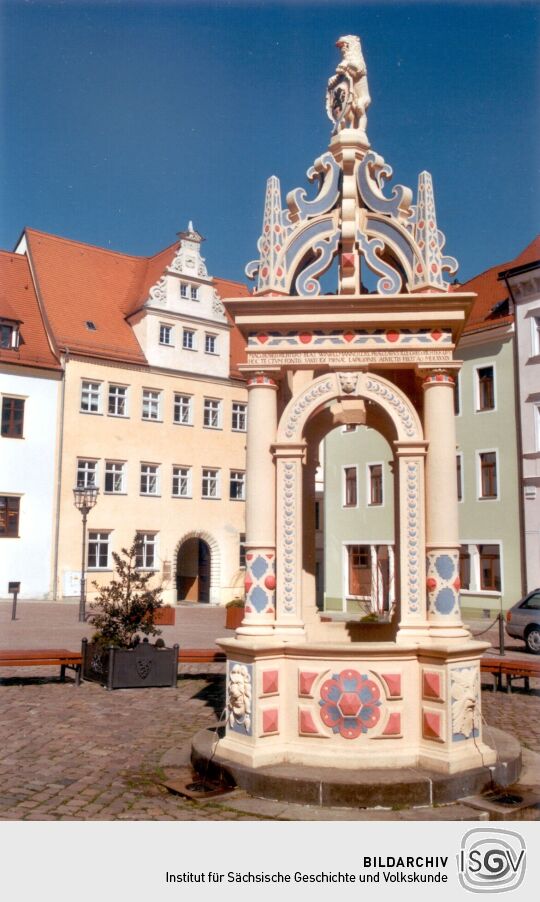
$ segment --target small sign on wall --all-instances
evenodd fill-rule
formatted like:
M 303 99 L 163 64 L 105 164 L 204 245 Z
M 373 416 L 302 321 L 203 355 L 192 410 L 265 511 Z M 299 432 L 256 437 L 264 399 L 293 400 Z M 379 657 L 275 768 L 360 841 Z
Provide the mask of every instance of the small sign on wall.
M 80 596 L 81 573 L 77 571 L 64 571 L 63 576 L 63 597 L 76 597 Z

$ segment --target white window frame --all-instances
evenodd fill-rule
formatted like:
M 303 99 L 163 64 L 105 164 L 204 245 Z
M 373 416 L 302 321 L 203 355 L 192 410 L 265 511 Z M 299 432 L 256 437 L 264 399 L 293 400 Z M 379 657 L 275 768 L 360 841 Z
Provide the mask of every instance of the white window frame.
M 162 403 L 162 391 L 157 389 L 143 388 L 142 391 L 142 398 L 141 419 L 145 421 L 160 422 L 162 421 L 161 411 Z M 147 415 L 145 415 L 145 405 L 146 403 Z
M 140 468 L 139 487 L 139 495 L 146 497 L 159 497 L 160 493 L 160 465 L 158 464 L 146 462 L 141 462 Z M 143 479 L 147 487 L 151 484 L 150 480 L 155 477 L 155 491 L 143 491 Z
M 489 414 L 497 411 L 497 403 L 498 399 L 497 384 L 496 365 L 494 361 L 486 361 L 473 367 L 474 376 L 474 412 L 478 414 Z M 480 409 L 480 384 L 479 371 L 489 367 L 493 369 L 493 399 L 494 403 L 492 408 Z
M 104 494 L 117 495 L 126 494 L 126 461 L 110 460 L 105 460 L 104 473 Z M 114 483 L 118 474 L 120 477 L 120 488 L 107 489 L 107 476 L 112 474 Z
M 8 340 L 7 343 L 0 341 L 0 348 L 4 350 L 18 349 L 20 342 L 19 329 L 18 324 L 0 317 L 0 336 L 2 330 L 5 330 L 6 336 Z
M 379 509 L 385 507 L 385 498 L 386 494 L 385 489 L 385 471 L 384 462 L 380 461 L 375 461 L 366 463 L 366 506 L 369 508 L 375 508 Z M 379 503 L 375 503 L 371 501 L 371 467 L 375 466 L 381 466 L 381 479 L 382 501 Z
M 463 402 L 462 393 L 462 371 L 454 373 L 454 417 L 461 417 L 462 415 Z M 457 398 L 457 412 L 455 408 L 456 404 L 455 399 Z
M 369 553 L 370 545 L 373 544 L 365 540 L 356 542 L 347 540 L 343 544 L 344 563 L 343 570 L 343 588 L 342 597 L 345 604 L 347 599 L 356 600 L 367 600 L 368 596 L 355 595 L 350 592 L 349 575 L 349 571 L 350 549 L 354 547 L 360 547 L 367 548 Z M 346 610 L 345 605 L 343 610 Z
M 246 487 L 246 473 L 242 470 L 232 470 L 231 468 L 229 475 L 229 500 L 234 501 L 245 501 Z M 232 490 L 233 483 L 237 486 L 241 486 L 241 493 L 233 497 Z
M 470 556 L 470 573 L 471 581 L 470 588 L 466 589 L 462 587 L 459 594 L 470 596 L 491 597 L 499 598 L 503 596 L 505 592 L 504 569 L 504 544 L 502 540 L 489 538 L 487 539 L 461 539 L 460 546 L 467 548 Z M 500 590 L 492 589 L 481 589 L 480 552 L 480 546 L 489 545 L 498 546 L 499 552 L 499 559 L 501 586 Z
M 178 425 L 189 426 L 193 425 L 193 396 L 179 392 L 174 392 L 173 409 L 173 423 Z M 176 417 L 177 411 L 180 413 L 185 409 L 187 409 L 187 421 Z M 187 399 L 187 405 L 181 403 Z
M 76 477 L 76 486 L 80 488 L 95 487 L 99 487 L 99 459 L 83 458 L 77 458 Z M 91 472 L 93 474 L 93 478 L 91 480 L 87 478 Z M 79 475 L 84 473 L 82 481 L 79 481 Z
M 218 335 L 211 333 L 205 333 L 205 353 L 216 356 L 218 355 L 217 345 L 218 341 Z M 209 349 L 209 343 L 212 343 L 212 347 L 213 348 Z
M 232 431 L 239 432 L 246 432 L 247 430 L 248 405 L 244 402 L 238 402 L 232 401 L 232 410 L 231 425 Z M 243 426 L 238 424 L 243 421 Z
M 159 345 L 169 347 L 174 347 L 174 329 L 173 325 L 165 323 L 159 323 Z M 167 335 L 169 340 L 163 340 L 163 333 Z
M 535 357 L 540 355 L 540 311 L 533 311 L 531 314 L 531 356 Z
M 197 351 L 196 331 L 193 329 L 183 328 L 182 335 L 182 350 Z M 188 341 L 188 336 L 191 338 Z
M 202 469 L 201 490 L 201 497 L 206 500 L 221 500 L 221 471 L 219 468 L 209 467 L 205 467 Z M 207 493 L 211 483 L 207 480 L 213 480 L 215 490 L 215 494 Z M 205 493 L 205 481 L 207 484 L 207 490 Z
M 189 299 L 193 301 L 199 301 L 200 297 L 199 296 L 199 287 L 200 286 L 191 284 L 189 287 L 190 291 L 189 292 Z
M 477 500 L 482 502 L 497 501 L 501 501 L 501 475 L 499 463 L 499 453 L 497 448 L 489 448 L 487 449 L 480 449 L 476 450 L 476 466 L 477 488 Z M 497 494 L 494 496 L 482 496 L 482 478 L 481 455 L 493 453 L 495 454 L 496 484 Z
M 344 464 L 342 467 L 342 474 L 341 478 L 342 486 L 342 508 L 348 510 L 358 509 L 360 501 L 359 482 L 359 468 L 358 464 Z M 356 504 L 347 504 L 347 482 L 346 471 L 351 469 L 355 469 L 356 491 Z
M 136 539 L 140 545 L 142 557 L 143 560 L 141 565 L 137 565 L 136 569 L 142 571 L 156 571 L 160 569 L 157 564 L 158 554 L 158 532 L 145 532 L 137 530 L 136 535 Z M 152 563 L 148 564 L 148 553 L 151 548 L 152 555 Z
M 206 398 L 205 396 L 203 406 L 203 428 L 210 429 L 222 429 L 222 411 L 223 403 L 221 399 L 211 398 Z M 214 414 L 216 414 L 215 423 L 211 422 L 207 422 L 207 420 L 214 420 Z M 210 405 L 217 405 L 217 407 L 209 406 Z
M 458 503 L 463 503 L 464 499 L 464 465 L 463 452 L 459 451 L 460 452 L 456 452 L 456 488 L 457 486 L 457 478 L 458 472 L 460 477 L 459 482 L 461 497 L 459 497 L 459 491 L 458 494 Z M 459 472 L 457 466 L 457 462 L 459 458 L 460 463 L 460 467 Z
M 189 286 L 186 282 L 181 282 L 180 285 L 180 297 L 183 299 L 188 299 L 189 297 Z
M 534 406 L 534 424 L 533 424 L 535 443 L 535 451 L 540 453 L 540 403 L 536 403 Z
M 118 383 L 108 383 L 107 400 L 107 415 L 110 416 L 124 418 L 128 417 L 128 396 L 129 398 L 128 386 Z M 124 392 L 123 397 L 124 405 L 124 413 L 118 413 L 117 411 L 111 412 L 109 408 L 111 398 L 113 399 L 115 408 L 118 408 L 118 399 L 123 395 L 118 395 L 116 392 L 111 396 L 111 390 L 119 389 Z
M 389 568 L 388 601 L 390 609 L 395 602 L 396 584 L 398 563 L 396 552 L 396 544 L 393 540 L 376 538 L 367 540 L 364 535 L 364 538 L 348 539 L 342 542 L 341 596 L 343 613 L 347 610 L 347 600 L 367 600 L 369 596 L 354 595 L 349 593 L 349 548 L 356 546 L 369 548 L 371 557 L 371 549 L 380 546 L 384 546 L 388 548 Z
M 111 540 L 112 530 L 92 529 L 88 533 L 86 552 L 87 570 L 93 572 L 100 571 L 104 572 L 110 570 Z M 107 558 L 106 564 L 98 564 L 92 565 L 90 562 L 90 548 L 91 544 L 97 544 L 96 555 L 96 561 L 99 561 L 101 545 L 106 546 Z M 99 538 L 91 538 L 96 535 Z
M 172 470 L 172 487 L 171 489 L 172 497 L 177 498 L 192 498 L 192 467 L 188 467 L 180 465 L 173 465 Z M 175 491 L 175 480 L 179 489 L 182 485 L 182 480 L 184 480 L 185 491 Z
M 80 408 L 80 412 L 87 414 L 100 415 L 102 414 L 102 388 L 104 382 L 90 379 L 81 379 Z M 83 402 L 85 391 L 91 392 L 90 393 L 89 397 L 97 397 L 97 405 L 96 409 L 85 409 L 83 406 Z M 91 386 L 91 389 L 85 389 L 85 386 Z

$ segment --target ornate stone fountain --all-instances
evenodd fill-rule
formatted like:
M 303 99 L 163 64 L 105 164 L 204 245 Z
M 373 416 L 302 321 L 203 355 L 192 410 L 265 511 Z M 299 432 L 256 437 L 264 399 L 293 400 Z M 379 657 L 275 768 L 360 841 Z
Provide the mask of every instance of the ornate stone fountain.
M 329 148 L 306 173 L 317 189 L 312 200 L 301 187 L 289 192 L 284 208 L 277 177 L 268 180 L 258 258 L 246 270 L 256 284 L 253 296 L 224 302 L 247 341 L 247 364 L 243 366 L 249 385 L 247 454 L 246 615 L 234 638 L 218 641 L 227 656 L 228 715 L 226 732 L 215 751 L 216 760 L 236 772 L 259 774 L 271 766 L 303 765 L 302 774 L 316 767 L 347 773 L 411 767 L 446 775 L 480 770 L 485 776 L 497 755 L 482 739 L 479 663 L 486 644 L 473 640 L 461 619 L 454 399 L 454 379 L 462 364 L 453 355 L 475 295 L 450 290 L 443 274 L 457 270 L 456 260 L 443 254 L 444 236 L 437 226 L 431 175 L 420 173 L 415 203 L 410 189 L 396 185 L 388 196 L 383 190 L 393 171 L 372 148 L 365 132 L 369 97 L 366 68 L 358 37 L 346 36 L 337 41 L 343 57 L 328 85 L 327 109 L 334 126 Z M 315 603 L 314 478 L 320 442 L 329 431 L 342 424 L 364 424 L 381 431 L 393 449 L 396 490 L 396 608 L 388 623 L 322 622 Z M 321 294 L 320 278 L 337 261 L 337 294 Z M 376 291 L 368 294 L 361 285 L 364 267 L 376 275 Z

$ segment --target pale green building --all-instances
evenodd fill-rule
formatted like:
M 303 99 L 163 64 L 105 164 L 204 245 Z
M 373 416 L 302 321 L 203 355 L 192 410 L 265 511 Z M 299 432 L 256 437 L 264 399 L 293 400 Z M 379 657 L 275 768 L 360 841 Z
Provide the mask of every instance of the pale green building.
M 508 299 L 508 289 L 497 277 L 505 263 L 482 274 L 459 288 L 479 294 L 455 356 L 464 362 L 456 387 L 456 479 L 458 483 L 461 552 L 460 557 L 461 603 L 466 618 L 491 617 L 513 605 L 523 594 L 522 536 L 518 461 L 519 453 L 514 364 L 514 319 Z M 381 613 L 391 609 L 395 599 L 397 579 L 394 566 L 395 512 L 392 450 L 381 434 L 364 426 L 338 428 L 326 437 L 324 453 L 324 606 L 327 611 Z

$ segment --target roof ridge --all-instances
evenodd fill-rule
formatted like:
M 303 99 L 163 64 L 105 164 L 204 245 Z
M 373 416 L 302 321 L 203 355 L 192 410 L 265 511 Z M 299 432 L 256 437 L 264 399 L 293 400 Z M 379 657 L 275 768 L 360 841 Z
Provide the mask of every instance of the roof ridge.
M 85 248 L 90 248 L 107 254 L 140 262 L 144 261 L 148 262 L 176 245 L 177 241 L 173 242 L 155 253 L 150 255 L 137 255 L 102 247 L 93 243 L 85 242 L 75 239 L 69 238 L 29 227 L 25 227 L 24 232 L 30 235 L 42 235 L 52 240 Z
M 213 279 L 216 280 L 223 282 L 227 282 L 231 284 L 240 285 L 244 287 L 249 288 L 244 282 L 239 282 L 241 281 L 226 278 L 219 276 L 214 276 Z
M 499 272 L 503 267 L 508 266 L 508 262 L 503 263 L 491 266 L 473 276 L 462 283 L 459 283 L 459 289 L 462 289 L 465 285 L 478 279 L 482 277 L 491 272 Z
M 529 243 L 511 259 L 499 264 L 493 265 L 478 273 L 459 285 L 461 287 L 493 271 L 497 271 L 497 273 L 505 269 L 513 268 L 515 261 L 519 259 L 536 241 L 540 240 L 540 233 L 536 234 Z
M 10 251 L 6 249 L 0 249 L 0 255 L 5 255 L 18 261 L 20 260 L 23 261 L 28 260 L 24 254 L 20 254 L 14 251 Z

